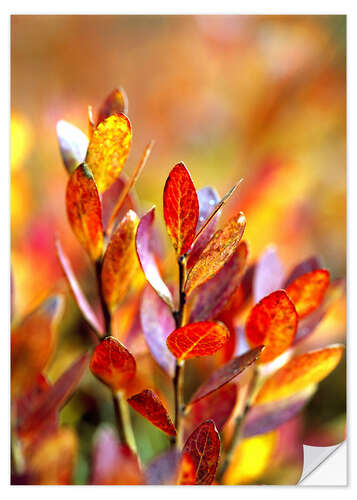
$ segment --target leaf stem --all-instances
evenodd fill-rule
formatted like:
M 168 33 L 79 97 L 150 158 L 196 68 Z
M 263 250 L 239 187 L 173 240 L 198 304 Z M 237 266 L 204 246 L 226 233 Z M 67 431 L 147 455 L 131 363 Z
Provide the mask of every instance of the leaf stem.
M 101 281 L 102 260 L 96 260 L 95 267 L 97 283 L 98 292 L 103 313 L 104 321 L 104 326 L 105 334 L 103 338 L 111 335 L 111 315 L 104 298 L 102 290 Z
M 121 391 L 112 393 L 113 402 L 118 432 L 120 441 L 130 447 L 133 452 L 137 453 L 136 443 L 131 423 L 129 408 L 124 395 Z
M 184 361 L 176 360 L 175 373 L 173 380 L 175 405 L 175 425 L 177 433 L 176 440 L 171 442 L 179 449 L 182 447 L 182 439 L 181 418 L 185 410 L 183 396 L 184 372 Z M 184 289 L 186 277 L 186 261 L 187 257 L 184 255 L 178 258 L 179 276 L 179 307 L 177 311 L 175 311 L 173 315 L 175 320 L 176 328 L 184 326 L 186 321 L 185 313 L 186 311 L 185 304 L 186 306 L 186 295 Z

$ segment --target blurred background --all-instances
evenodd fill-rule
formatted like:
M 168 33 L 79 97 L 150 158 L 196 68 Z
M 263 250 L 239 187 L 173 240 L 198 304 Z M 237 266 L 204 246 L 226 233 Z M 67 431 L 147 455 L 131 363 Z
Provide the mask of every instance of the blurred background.
M 55 126 L 58 119 L 65 119 L 87 132 L 87 106 L 92 105 L 95 111 L 113 88 L 120 86 L 125 89 L 129 102 L 129 115 L 133 128 L 133 147 L 124 171 L 131 172 L 149 140 L 155 139 L 154 150 L 136 186 L 141 214 L 153 204 L 157 205 L 159 222 L 162 214 L 162 191 L 169 170 L 179 161 L 185 161 L 197 189 L 212 184 L 222 196 L 242 176 L 244 181 L 227 205 L 225 217 L 238 210 L 244 211 L 247 218 L 247 234 L 252 260 L 260 255 L 268 244 L 274 243 L 287 270 L 311 254 L 318 254 L 335 279 L 345 277 L 346 224 L 346 16 L 45 16 L 11 16 L 11 239 L 16 311 L 20 317 L 63 279 L 54 251 L 54 235 L 58 232 L 79 276 L 87 269 L 89 263 L 71 232 L 66 217 L 64 199 L 67 176 L 59 154 Z M 84 333 L 73 338 L 73 325 L 82 333 L 77 310 L 69 298 L 61 339 L 66 359 L 52 365 L 50 375 L 57 376 L 86 342 Z M 312 417 L 328 422 L 344 413 L 344 370 L 343 366 L 335 380 L 335 407 L 324 412 L 314 399 L 317 410 L 310 408 Z M 343 341 L 345 333 L 345 304 L 341 302 L 320 335 L 324 342 Z M 63 418 L 78 424 L 82 399 L 76 398 Z M 84 450 L 80 478 L 85 477 L 87 464 Z M 162 223 L 157 226 L 169 247 Z M 341 421 L 338 436 L 343 436 Z M 325 433 L 320 441 L 327 443 Z

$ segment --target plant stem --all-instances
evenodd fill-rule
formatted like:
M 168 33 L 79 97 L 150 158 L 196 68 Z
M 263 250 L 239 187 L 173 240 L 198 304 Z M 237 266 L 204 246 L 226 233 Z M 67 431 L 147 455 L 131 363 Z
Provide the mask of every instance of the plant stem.
M 118 432 L 120 439 L 120 441 L 130 447 L 133 452 L 136 453 L 137 449 L 134 435 L 131 423 L 129 408 L 124 395 L 121 391 L 112 393 L 113 402 L 116 420 Z
M 172 444 L 176 444 L 177 449 L 180 449 L 182 445 L 182 440 L 181 417 L 184 412 L 183 392 L 184 376 L 184 361 L 180 361 L 176 360 L 175 373 L 173 380 L 175 405 L 175 425 L 177 432 L 176 440 L 172 440 Z M 178 258 L 179 274 L 179 309 L 173 314 L 175 320 L 176 328 L 184 326 L 186 321 L 185 314 L 186 295 L 184 289 L 186 277 L 186 257 L 185 255 Z
M 105 334 L 104 338 L 111 335 L 111 315 L 106 303 L 102 292 L 101 279 L 102 262 L 101 260 L 97 260 L 95 264 L 95 267 L 97 283 L 98 292 L 100 300 L 104 318 L 105 330 Z

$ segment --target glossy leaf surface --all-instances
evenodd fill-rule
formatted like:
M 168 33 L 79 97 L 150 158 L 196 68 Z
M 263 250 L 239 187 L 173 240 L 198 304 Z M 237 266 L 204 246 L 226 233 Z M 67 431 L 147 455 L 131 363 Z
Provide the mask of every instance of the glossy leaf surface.
M 76 167 L 80 164 L 84 162 L 87 152 L 89 141 L 85 134 L 79 129 L 70 123 L 63 120 L 59 120 L 56 125 L 57 137 L 63 162 L 68 172 L 72 174 Z
M 213 421 L 206 421 L 199 426 L 190 436 L 185 443 L 182 453 L 179 476 L 179 484 L 186 484 L 209 485 L 214 481 L 220 453 L 220 438 Z
M 139 217 L 131 209 L 123 218 L 109 243 L 105 253 L 102 266 L 101 281 L 103 294 L 107 305 L 112 314 L 128 291 L 133 280 L 139 269 L 139 265 L 135 247 L 135 242 L 136 232 L 139 221 Z
M 194 394 L 190 401 L 190 405 L 196 402 L 220 388 L 244 371 L 248 367 L 254 363 L 259 357 L 263 349 L 263 345 L 234 358 L 226 364 L 217 370 L 209 377 L 207 381 L 202 384 Z
M 169 376 L 173 377 L 175 369 L 175 359 L 169 350 L 166 344 L 167 337 L 175 330 L 175 322 L 171 312 L 167 305 L 160 298 L 151 287 L 147 287 L 144 292 L 142 298 L 140 312 L 141 325 L 145 338 L 147 344 L 153 357 L 161 367 Z
M 164 189 L 163 203 L 164 211 L 164 217 L 167 230 L 178 256 L 185 254 L 190 248 L 195 236 L 196 229 L 199 213 L 199 204 L 195 188 L 190 175 L 187 169 L 183 163 L 178 163 L 171 171 L 167 179 Z
M 286 290 L 287 293 L 296 307 L 297 312 L 300 318 L 307 316 L 319 306 L 323 300 L 328 287 L 330 279 L 328 270 L 320 269 L 305 274 L 299 277 L 288 286 Z
M 259 361 L 262 363 L 270 362 L 281 354 L 290 347 L 295 336 L 298 322 L 298 317 L 294 305 L 283 290 L 279 290 L 270 294 L 253 307 L 247 320 L 245 329 L 247 338 L 250 345 L 253 346 L 264 344 L 266 348 L 262 354 Z
M 137 230 L 136 239 L 136 249 L 140 265 L 148 282 L 163 301 L 173 310 L 173 301 L 171 293 L 166 285 L 163 281 L 160 274 L 153 255 L 150 248 L 150 243 L 155 213 L 155 209 L 154 207 L 146 213 L 140 220 Z
M 202 285 L 194 290 L 190 297 L 189 304 L 190 316 L 190 322 L 207 320 L 215 318 L 221 311 L 239 286 L 244 272 L 248 254 L 248 247 L 245 242 L 241 242 L 232 256 L 217 273 L 217 274 Z
M 102 221 L 101 204 L 97 187 L 92 174 L 86 164 L 81 164 L 73 173 L 68 181 L 66 193 L 66 205 L 68 218 L 73 231 L 77 238 L 93 260 L 97 260 L 101 255 L 103 248 L 104 241 Z
M 104 330 L 98 319 L 91 306 L 84 295 L 82 290 L 73 271 L 72 267 L 69 260 L 65 254 L 61 245 L 59 239 L 56 239 L 56 250 L 58 258 L 60 264 L 64 274 L 69 284 L 70 289 L 81 312 L 83 316 L 89 325 L 97 332 L 102 335 L 104 332 Z
M 312 384 L 315 384 L 321 381 L 333 371 L 340 361 L 345 348 L 341 345 L 333 345 L 328 347 L 303 354 L 294 358 L 273 374 L 262 386 L 255 400 L 255 404 L 261 404 L 286 398 Z
M 129 405 L 152 423 L 152 424 L 170 436 L 176 436 L 176 430 L 167 411 L 157 395 L 151 390 L 146 389 L 140 393 L 133 396 L 128 399 Z
M 86 161 L 93 173 L 99 192 L 103 192 L 113 184 L 119 175 L 127 159 L 130 149 L 132 135 L 131 126 L 128 118 L 123 114 L 110 116 L 100 123 L 94 131 L 89 144 Z
M 131 354 L 118 340 L 113 337 L 106 337 L 94 350 L 90 364 L 90 368 L 93 374 L 105 384 L 109 386 L 114 391 L 122 389 L 134 377 L 136 370 L 136 363 L 134 358 Z
M 192 323 L 177 329 L 167 337 L 167 346 L 174 356 L 180 361 L 196 357 L 205 356 L 213 354 L 221 348 L 228 341 L 229 335 L 228 329 L 221 323 L 207 321 L 207 322 Z
M 204 283 L 218 272 L 230 258 L 236 250 L 244 231 L 246 223 L 245 216 L 241 213 L 231 219 L 222 229 L 216 231 L 201 254 L 195 265 L 192 268 L 188 275 L 185 286 L 185 291 L 188 296 L 194 288 Z

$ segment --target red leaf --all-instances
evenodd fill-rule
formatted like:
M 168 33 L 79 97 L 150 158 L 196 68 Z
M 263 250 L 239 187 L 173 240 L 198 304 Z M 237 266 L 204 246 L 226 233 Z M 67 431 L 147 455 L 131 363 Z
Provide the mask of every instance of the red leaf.
M 204 283 L 219 271 L 231 257 L 237 248 L 244 231 L 246 223 L 244 215 L 240 213 L 229 220 L 223 228 L 215 232 L 200 256 L 196 263 L 189 272 L 186 280 L 185 289 L 187 296 L 191 293 L 193 289 Z
M 57 122 L 56 128 L 59 147 L 63 162 L 69 174 L 72 174 L 76 167 L 80 164 L 84 162 L 86 155 L 89 141 L 85 134 L 75 126 L 63 120 Z
M 211 420 L 215 423 L 217 430 L 220 432 L 230 417 L 235 407 L 237 400 L 237 386 L 233 383 L 231 384 L 227 384 L 203 399 L 199 400 L 195 404 L 191 404 L 188 408 L 189 413 L 185 416 L 184 423 L 184 437 L 187 438 L 192 432 L 196 428 L 204 421 Z
M 115 432 L 110 427 L 100 429 L 95 439 L 93 454 L 92 471 L 91 484 L 96 485 L 136 485 L 145 484 L 145 480 L 139 466 L 137 456 L 131 451 L 129 447 L 120 443 L 117 438 Z
M 179 474 L 179 479 L 178 484 L 186 484 L 209 485 L 214 481 L 220 453 L 220 438 L 213 421 L 206 421 L 199 426 L 190 436 L 187 440 L 183 448 Z M 187 475 L 187 465 L 193 465 L 194 474 L 192 476 L 192 469 Z
M 195 236 L 199 212 L 199 204 L 195 188 L 188 171 L 183 163 L 178 163 L 171 171 L 167 179 L 164 190 L 164 217 L 168 233 L 171 239 L 178 256 L 185 254 L 190 248 Z
M 147 389 L 142 391 L 142 392 L 131 397 L 127 400 L 131 407 L 133 408 L 143 416 L 149 420 L 154 425 L 170 436 L 176 436 L 176 430 L 167 411 L 157 395 L 152 391 Z
M 240 356 L 234 358 L 213 373 L 206 382 L 203 383 L 196 391 L 192 397 L 189 404 L 195 403 L 201 399 L 215 391 L 230 381 L 241 373 L 258 359 L 264 347 L 260 346 L 253 349 Z
M 216 191 L 210 187 L 206 187 L 197 191 L 197 195 L 199 203 L 199 215 L 196 230 L 196 235 L 212 211 L 219 201 L 219 197 Z M 187 268 L 190 269 L 195 263 L 215 231 L 219 217 L 219 212 L 208 224 L 193 244 L 187 259 Z
M 284 269 L 274 246 L 269 246 L 260 258 L 256 265 L 253 283 L 253 294 L 255 303 L 275 291 L 282 288 L 284 276 Z
M 90 368 L 92 372 L 97 378 L 110 387 L 113 391 L 117 391 L 121 389 L 134 377 L 136 370 L 136 363 L 134 358 L 131 354 L 118 340 L 113 337 L 106 337 L 94 350 L 90 364 Z
M 279 290 L 270 294 L 253 307 L 247 320 L 245 329 L 247 338 L 251 346 L 255 346 L 263 344 L 266 347 L 259 361 L 262 363 L 270 362 L 288 349 L 291 345 L 297 331 L 298 317 L 294 305 L 283 290 Z
M 107 118 L 112 115 L 119 114 L 127 114 L 128 106 L 127 97 L 123 89 L 115 89 L 110 93 L 102 104 L 99 110 L 97 119 L 96 126 Z
M 141 218 L 137 229 L 136 238 L 136 250 L 140 264 L 148 282 L 163 301 L 173 310 L 173 301 L 171 293 L 162 279 L 150 249 L 150 241 L 155 212 L 155 208 L 154 207 Z
M 88 364 L 88 354 L 86 353 L 79 357 L 57 380 L 53 385 L 48 388 L 36 399 L 35 403 L 29 411 L 20 415 L 19 426 L 19 432 L 22 437 L 38 430 L 38 427 L 47 421 L 60 410 L 71 396 L 81 379 Z
M 103 249 L 104 239 L 102 221 L 101 204 L 98 191 L 92 174 L 87 165 L 83 163 L 75 170 L 68 181 L 66 193 L 66 201 L 67 215 L 71 226 L 74 233 L 82 245 L 94 261 L 100 258 Z
M 147 287 L 143 293 L 140 312 L 142 329 L 144 333 L 146 342 L 147 343 L 151 353 L 156 361 L 169 376 L 173 377 L 175 369 L 175 358 L 168 349 L 166 343 L 167 337 L 175 330 L 175 322 L 171 312 L 167 305 L 161 300 L 151 287 Z
M 196 357 L 205 356 L 213 354 L 221 348 L 228 341 L 229 335 L 228 329 L 221 323 L 207 321 L 189 324 L 175 330 L 167 339 L 167 346 L 174 356 L 180 361 Z
M 287 287 L 286 291 L 296 308 L 296 310 L 300 318 L 305 317 L 317 308 L 323 300 L 328 287 L 330 279 L 328 270 L 323 269 L 319 269 L 305 274 L 299 277 Z
M 319 257 L 313 256 L 303 261 L 294 267 L 286 279 L 283 287 L 282 288 L 286 289 L 291 283 L 304 274 L 305 274 L 322 268 Z
M 56 250 L 60 265 L 67 280 L 69 284 L 70 289 L 81 312 L 83 316 L 88 323 L 99 335 L 103 335 L 104 330 L 99 322 L 97 317 L 92 308 L 85 297 L 77 280 L 72 269 L 70 262 L 64 252 L 60 243 L 59 239 L 56 239 Z
M 246 242 L 241 242 L 233 255 L 217 273 L 217 274 L 202 285 L 194 290 L 190 297 L 188 306 L 190 313 L 190 322 L 209 320 L 217 317 L 236 290 L 240 284 L 245 267 L 248 255 L 248 248 Z
M 113 314 L 128 291 L 134 278 L 138 271 L 139 266 L 135 248 L 135 240 L 136 232 L 139 221 L 138 217 L 135 212 L 129 210 L 120 223 L 115 233 L 111 239 L 108 245 L 103 259 L 101 277 L 101 284 L 104 298 L 109 309 Z

